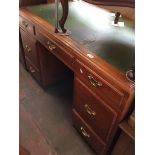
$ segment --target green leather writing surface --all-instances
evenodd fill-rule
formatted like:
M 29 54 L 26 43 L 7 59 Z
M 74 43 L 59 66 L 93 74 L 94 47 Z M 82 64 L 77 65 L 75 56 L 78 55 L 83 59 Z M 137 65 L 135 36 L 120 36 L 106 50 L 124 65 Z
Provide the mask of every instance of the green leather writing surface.
M 91 6 L 86 3 L 80 2 L 69 2 L 69 14 L 66 22 L 65 27 L 71 31 L 70 37 L 77 42 L 108 62 L 123 72 L 130 70 L 135 60 L 135 50 L 134 22 L 127 19 L 122 16 L 119 21 L 124 23 L 124 27 L 116 27 L 111 24 L 114 19 L 108 11 Z M 48 4 L 44 5 L 27 7 L 29 10 L 45 20 L 55 26 L 55 20 L 54 4 Z M 61 6 L 58 7 L 60 11 L 59 15 L 61 15 Z

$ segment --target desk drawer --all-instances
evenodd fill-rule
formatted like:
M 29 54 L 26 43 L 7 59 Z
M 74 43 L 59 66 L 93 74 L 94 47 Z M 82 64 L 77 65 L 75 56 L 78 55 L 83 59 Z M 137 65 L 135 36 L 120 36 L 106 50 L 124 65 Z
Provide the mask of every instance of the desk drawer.
M 27 20 L 20 16 L 19 19 L 19 23 L 21 28 L 26 31 L 30 33 L 32 35 L 36 34 L 35 33 L 35 28 L 33 24 L 32 24 Z
M 78 131 L 79 131 L 82 136 L 92 147 L 98 155 L 102 155 L 105 147 L 105 144 L 103 142 L 95 133 L 84 121 L 76 111 L 77 110 L 73 109 L 73 121 L 74 125 Z
M 42 35 L 41 33 L 37 31 L 36 36 L 37 34 L 37 37 L 40 41 L 48 50 L 49 51 L 54 55 L 65 64 L 70 68 L 72 69 L 73 68 L 74 58 L 70 53 L 64 50 L 63 50 L 59 47 L 58 47 L 54 41 L 50 41 L 52 40 L 50 39 L 46 36 Z
M 25 55 L 26 56 L 31 60 L 31 63 L 32 61 L 34 65 L 38 68 L 38 57 L 36 49 L 36 40 L 31 37 L 29 37 L 26 33 L 26 32 L 21 29 L 20 29 L 22 41 Z
M 75 65 L 77 76 L 80 80 L 88 86 L 94 93 L 98 94 L 98 96 L 102 98 L 105 102 L 113 107 L 118 108 L 118 110 L 120 106 L 121 106 L 123 98 L 124 98 L 124 94 L 115 88 L 111 85 L 105 80 L 98 75 L 99 74 L 94 72 L 89 68 L 87 67 L 83 64 L 80 61 L 76 60 Z
M 76 110 L 82 117 L 92 128 L 104 141 L 108 140 L 109 137 L 114 124 L 116 122 L 117 114 L 114 110 L 110 109 L 103 101 L 90 91 L 90 89 L 84 85 L 81 81 L 76 78 L 75 80 L 74 87 L 74 107 Z
M 27 59 L 29 58 L 26 58 L 26 62 L 27 68 L 31 75 L 40 83 L 41 82 L 40 73 L 38 69 L 30 62 L 31 61 Z

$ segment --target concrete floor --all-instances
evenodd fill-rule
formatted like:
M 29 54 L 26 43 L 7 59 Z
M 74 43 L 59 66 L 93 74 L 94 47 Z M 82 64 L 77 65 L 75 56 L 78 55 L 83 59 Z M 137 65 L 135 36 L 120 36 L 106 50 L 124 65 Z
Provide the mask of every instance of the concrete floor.
M 81 137 L 75 129 L 72 124 L 71 114 L 72 106 L 72 98 L 73 94 L 72 92 L 73 88 L 72 79 L 64 82 L 60 82 L 46 89 L 42 89 L 38 84 L 31 76 L 28 72 L 27 73 L 21 64 L 20 66 L 20 144 L 28 150 L 30 151 L 31 155 L 95 155 L 91 148 L 85 143 Z

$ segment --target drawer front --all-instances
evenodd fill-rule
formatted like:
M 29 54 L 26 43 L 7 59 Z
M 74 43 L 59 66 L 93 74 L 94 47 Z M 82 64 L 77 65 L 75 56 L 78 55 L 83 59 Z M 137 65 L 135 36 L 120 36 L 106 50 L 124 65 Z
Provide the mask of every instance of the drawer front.
M 20 16 L 19 19 L 19 23 L 21 28 L 26 31 L 30 33 L 32 35 L 36 34 L 35 33 L 35 28 L 33 24 L 32 24 L 28 21 L 27 20 Z
M 24 50 L 25 56 L 26 56 L 32 61 L 30 62 L 34 62 L 33 63 L 38 69 L 38 57 L 36 49 L 36 40 L 32 38 L 33 37 L 27 35 L 26 32 L 21 29 L 20 30 L 21 36 Z
M 69 53 L 67 51 L 63 50 L 59 47 L 57 46 L 55 42 L 51 41 L 51 39 L 50 39 L 46 36 L 42 35 L 41 33 L 37 31 L 36 36 L 37 34 L 37 37 L 40 41 L 48 50 L 50 52 L 54 55 L 65 64 L 70 68 L 73 69 L 74 57 L 75 56 L 73 56 Z
M 103 101 L 90 91 L 91 90 L 87 87 L 81 82 L 76 78 L 75 80 L 74 87 L 74 93 L 75 91 L 74 100 L 74 107 L 76 110 L 81 116 L 92 128 L 104 141 L 107 141 L 115 124 L 117 116 L 117 113 L 113 110 L 108 107 L 107 106 Z
M 40 73 L 38 69 L 30 62 L 31 61 L 26 58 L 26 62 L 27 68 L 31 75 L 40 83 L 41 82 Z
M 98 75 L 98 74 L 94 72 L 79 61 L 77 59 L 75 63 L 75 68 L 77 75 L 80 79 L 82 81 L 94 92 L 105 101 L 105 102 L 113 107 L 118 108 L 122 105 L 123 97 L 124 99 L 124 94 L 115 88 L 111 85 L 105 80 Z
M 84 121 L 76 111 L 77 110 L 73 109 L 73 121 L 74 125 L 78 131 L 79 131 L 82 136 L 91 146 L 98 155 L 102 155 L 104 151 L 105 145 L 104 143 L 95 133 Z

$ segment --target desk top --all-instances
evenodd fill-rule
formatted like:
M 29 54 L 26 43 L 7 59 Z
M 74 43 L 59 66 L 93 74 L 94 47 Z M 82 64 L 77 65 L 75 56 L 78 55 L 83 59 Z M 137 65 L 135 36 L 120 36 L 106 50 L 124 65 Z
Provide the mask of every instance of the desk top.
M 134 53 L 135 48 L 134 41 L 135 43 L 134 28 L 134 22 L 122 16 L 119 21 L 124 21 L 124 27 L 116 27 L 111 24 L 114 19 L 108 11 L 86 3 L 79 1 L 76 2 L 69 2 L 69 14 L 66 22 L 65 27 L 71 31 L 70 37 L 81 45 L 88 49 L 95 54 L 114 66 L 122 72 L 125 72 L 131 69 L 133 63 L 135 58 L 135 51 Z M 55 24 L 55 19 L 54 4 L 45 4 L 47 5 L 30 6 L 26 8 L 49 23 L 53 25 Z M 59 5 L 59 9 L 61 8 Z

